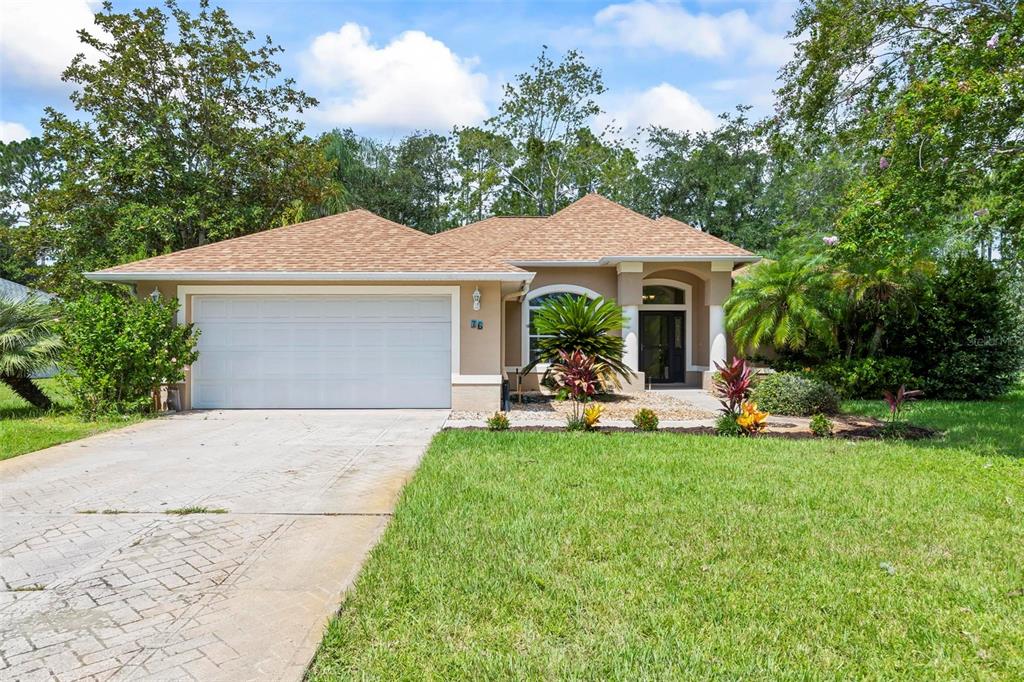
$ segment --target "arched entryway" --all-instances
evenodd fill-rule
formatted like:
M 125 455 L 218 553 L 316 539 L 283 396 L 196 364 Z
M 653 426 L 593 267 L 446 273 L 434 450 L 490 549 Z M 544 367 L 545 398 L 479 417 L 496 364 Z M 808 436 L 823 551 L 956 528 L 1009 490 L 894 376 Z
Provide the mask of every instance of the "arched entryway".
M 691 307 L 693 299 L 693 290 L 689 284 L 673 279 L 655 277 L 643 280 L 642 302 L 639 308 L 639 369 L 644 372 L 647 382 L 653 384 L 684 384 L 687 380 L 687 373 L 692 368 L 692 322 Z

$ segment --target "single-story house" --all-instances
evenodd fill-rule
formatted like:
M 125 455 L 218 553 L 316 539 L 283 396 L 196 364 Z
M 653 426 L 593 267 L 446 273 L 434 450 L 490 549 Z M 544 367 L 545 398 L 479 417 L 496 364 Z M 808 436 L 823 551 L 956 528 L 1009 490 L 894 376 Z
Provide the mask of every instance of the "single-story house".
M 502 380 L 515 377 L 536 350 L 529 316 L 551 296 L 566 295 L 613 298 L 627 315 L 625 363 L 638 373 L 629 390 L 641 390 L 651 382 L 700 386 L 715 361 L 727 359 L 727 344 L 722 306 L 731 289 L 733 268 L 759 259 L 755 254 L 670 218 L 650 219 L 593 193 L 548 217 L 495 217 L 430 236 L 360 209 L 88 273 L 89 279 L 133 284 L 138 296 L 175 297 L 181 302 L 180 319 L 199 328 L 199 360 L 189 369 L 181 394 L 184 408 L 346 408 L 423 407 L 489 411 L 499 408 Z M 535 386 L 542 366 L 524 380 Z

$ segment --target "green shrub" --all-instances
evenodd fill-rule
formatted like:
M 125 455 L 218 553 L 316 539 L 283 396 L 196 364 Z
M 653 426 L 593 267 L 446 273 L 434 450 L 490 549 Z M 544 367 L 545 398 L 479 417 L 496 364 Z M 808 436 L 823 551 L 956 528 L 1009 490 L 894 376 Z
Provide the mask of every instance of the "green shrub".
M 917 315 L 895 320 L 888 335 L 887 353 L 907 357 L 916 380 L 891 380 L 884 388 L 892 389 L 904 383 L 923 390 L 929 399 L 989 399 L 1006 393 L 1019 379 L 1024 363 L 1024 329 L 1019 295 L 1014 292 L 1010 275 L 1001 271 L 998 266 L 972 252 L 955 252 L 941 262 L 939 271 L 916 301 Z M 876 398 L 880 392 L 866 397 Z
M 632 420 L 634 426 L 637 430 L 650 432 L 658 430 L 659 420 L 655 412 L 648 408 L 642 408 L 636 412 Z
M 906 437 L 909 425 L 906 421 L 887 421 L 881 428 L 880 433 L 883 439 L 901 440 Z
M 884 390 L 906 384 L 916 384 L 913 374 L 910 359 L 903 357 L 872 357 L 859 359 L 836 359 L 817 366 L 811 371 L 814 377 L 835 388 L 842 398 L 880 398 Z
M 811 417 L 809 427 L 811 432 L 816 436 L 822 438 L 832 437 L 833 433 L 833 422 L 826 415 L 818 413 Z
M 838 393 L 828 384 L 806 374 L 791 372 L 780 372 L 765 376 L 755 387 L 750 398 L 761 409 L 776 414 L 795 416 L 809 416 L 815 414 L 834 414 L 839 411 L 840 399 Z
M 746 431 L 737 423 L 735 414 L 725 413 L 716 418 L 715 431 L 718 436 L 744 436 Z
M 198 334 L 191 325 L 177 325 L 176 320 L 177 300 L 158 301 L 129 299 L 105 292 L 84 296 L 65 305 L 61 322 L 61 332 L 65 340 L 65 349 L 59 362 L 60 378 L 76 410 L 86 418 L 94 418 L 100 414 L 145 412 L 152 409 L 152 392 L 163 383 L 175 383 L 184 380 L 183 368 L 198 359 L 195 347 Z
M 500 411 L 495 413 L 487 419 L 487 427 L 489 431 L 505 431 L 509 429 L 510 425 L 510 421 L 506 414 Z

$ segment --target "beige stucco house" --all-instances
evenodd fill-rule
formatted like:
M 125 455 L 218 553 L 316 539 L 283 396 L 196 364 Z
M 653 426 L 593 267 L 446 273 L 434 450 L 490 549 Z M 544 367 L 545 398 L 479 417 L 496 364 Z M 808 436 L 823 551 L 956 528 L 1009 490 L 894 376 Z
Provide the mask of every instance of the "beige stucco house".
M 536 385 L 538 374 L 518 376 L 535 345 L 528 318 L 549 297 L 561 294 L 615 299 L 627 315 L 625 363 L 638 373 L 630 391 L 656 383 L 701 385 L 714 362 L 726 360 L 727 345 L 722 306 L 731 288 L 733 269 L 758 259 L 754 254 L 670 218 L 652 220 L 597 195 L 589 195 L 549 217 L 493 218 L 430 236 L 361 209 L 88 273 L 89 279 L 133 284 L 138 297 L 157 295 L 179 299 L 181 320 L 199 328 L 199 359 L 189 370 L 180 394 L 185 408 L 341 408 L 428 407 L 481 410 L 498 409 L 503 379 Z

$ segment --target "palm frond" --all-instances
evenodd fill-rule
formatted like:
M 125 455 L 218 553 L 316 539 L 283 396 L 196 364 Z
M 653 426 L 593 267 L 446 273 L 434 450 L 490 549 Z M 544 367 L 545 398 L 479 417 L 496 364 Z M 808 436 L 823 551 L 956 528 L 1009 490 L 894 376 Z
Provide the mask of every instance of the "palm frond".
M 22 377 L 47 368 L 53 363 L 62 347 L 62 341 L 56 330 L 56 316 L 53 306 L 47 302 L 35 298 L 19 301 L 0 297 L 0 375 Z

